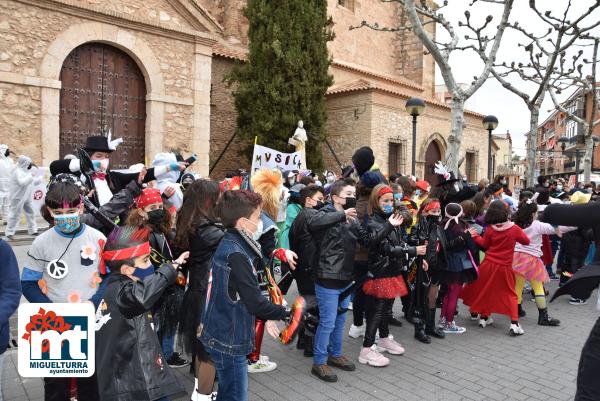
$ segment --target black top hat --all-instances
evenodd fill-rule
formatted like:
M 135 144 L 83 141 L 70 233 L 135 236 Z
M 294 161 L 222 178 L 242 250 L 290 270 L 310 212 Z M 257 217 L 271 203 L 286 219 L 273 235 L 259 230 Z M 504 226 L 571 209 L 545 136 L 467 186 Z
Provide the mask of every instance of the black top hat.
M 94 152 L 102 152 L 111 153 L 115 150 L 110 148 L 108 142 L 108 138 L 104 136 L 91 136 L 86 139 L 86 144 L 83 149 L 90 154 Z

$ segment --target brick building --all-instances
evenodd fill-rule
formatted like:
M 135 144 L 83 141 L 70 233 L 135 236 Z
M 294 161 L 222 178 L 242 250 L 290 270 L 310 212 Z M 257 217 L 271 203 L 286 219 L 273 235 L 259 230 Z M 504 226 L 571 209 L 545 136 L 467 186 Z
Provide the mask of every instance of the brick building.
M 566 114 L 557 109 L 540 124 L 537 131 L 536 164 L 540 175 L 554 178 L 561 177 L 568 178 L 575 175 L 577 164 L 579 168 L 579 181 L 583 180 L 583 157 L 585 145 L 584 125 L 566 117 Z M 564 103 L 564 108 L 588 121 L 592 121 L 592 111 L 593 99 L 590 92 L 584 94 L 580 90 L 572 94 Z M 593 181 L 600 182 L 600 146 L 596 146 L 593 153 L 592 164 Z M 592 134 L 600 139 L 600 125 L 595 125 Z M 600 106 L 596 107 L 594 121 L 597 121 L 600 115 Z M 597 98 L 600 98 L 600 84 L 596 85 Z M 570 141 L 563 143 L 558 140 L 564 137 Z
M 244 0 L 0 0 L 0 118 L 3 128 L 2 140 L 18 153 L 28 154 L 41 166 L 72 151 L 89 136 L 107 130 L 126 139 L 115 155 L 114 165 L 122 166 L 150 160 L 154 154 L 164 149 L 177 149 L 185 153 L 196 152 L 201 158 L 194 168 L 205 176 L 233 135 L 235 124 L 235 111 L 230 89 L 222 81 L 234 64 L 245 60 L 247 51 L 247 23 L 243 16 Z M 434 65 L 432 58 L 423 54 L 423 47 L 411 32 L 389 33 L 347 29 L 363 20 L 377 21 L 382 26 L 395 26 L 407 20 L 396 3 L 385 4 L 378 0 L 328 0 L 328 12 L 333 17 L 336 39 L 328 45 L 334 62 L 330 68 L 335 81 L 327 94 L 328 121 L 327 129 L 334 151 L 342 162 L 347 162 L 357 146 L 370 145 L 375 150 L 378 164 L 384 172 L 409 172 L 411 163 L 411 118 L 403 108 L 410 96 L 422 97 L 428 106 L 418 121 L 417 175 L 431 176 L 433 162 L 445 157 L 450 126 L 450 108 L 435 98 Z M 465 161 L 460 170 L 475 182 L 487 173 L 487 134 L 483 129 L 479 113 L 467 112 L 462 150 Z M 214 178 L 249 163 L 238 157 L 239 141 L 235 138 L 213 171 Z M 336 168 L 335 158 L 325 145 L 322 150 L 329 168 Z

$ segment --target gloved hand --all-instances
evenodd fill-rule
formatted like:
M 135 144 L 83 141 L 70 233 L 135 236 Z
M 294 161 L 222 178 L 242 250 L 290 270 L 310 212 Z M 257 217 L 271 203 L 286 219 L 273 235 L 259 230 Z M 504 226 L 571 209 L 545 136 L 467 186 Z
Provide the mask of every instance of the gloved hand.
M 296 253 L 290 250 L 289 250 L 282 248 L 278 248 L 273 252 L 273 256 L 280 260 L 281 262 L 289 264 L 291 270 L 295 270 L 297 262 L 298 257 Z

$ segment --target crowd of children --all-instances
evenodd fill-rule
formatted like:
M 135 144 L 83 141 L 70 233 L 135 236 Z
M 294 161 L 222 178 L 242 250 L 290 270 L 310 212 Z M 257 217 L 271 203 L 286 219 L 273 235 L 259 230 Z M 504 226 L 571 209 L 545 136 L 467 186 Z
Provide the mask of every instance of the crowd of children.
M 398 174 L 386 177 L 378 170 L 372 150 L 365 146 L 354 153 L 351 168 L 323 174 L 324 186 L 312 171 L 259 170 L 250 177 L 243 173 L 231 174 L 220 183 L 185 172 L 193 158 L 185 161 L 171 153 L 160 153 L 149 168 L 127 173 L 109 171 L 109 156 L 118 144 L 106 137 L 91 137 L 79 158 L 53 162 L 42 214 L 53 227 L 37 237 L 26 255 L 21 278 L 23 293 L 29 302 L 92 302 L 97 309 L 97 374 L 86 379 L 44 378 L 45 400 L 67 401 L 75 390 L 79 400 L 165 400 L 183 390 L 169 369 L 189 366 L 196 379 L 191 400 L 246 400 L 249 373 L 269 372 L 278 366 L 260 351 L 264 332 L 286 343 L 300 321 L 297 347 L 313 360 L 311 374 L 329 383 L 339 380 L 332 367 L 344 371 L 355 371 L 354 359 L 343 354 L 345 313 L 352 308 L 353 321 L 349 334 L 353 338 L 364 337 L 357 362 L 382 368 L 391 362 L 387 355 L 402 355 L 406 350 L 390 333 L 390 327 L 403 325 L 393 313 L 395 298 L 400 298 L 405 320 L 414 325 L 414 338 L 424 343 L 468 330 L 454 323 L 460 297 L 481 328 L 493 324 L 492 313 L 510 317 L 509 335 L 518 336 L 525 332 L 518 318 L 526 316 L 521 304 L 524 287 L 528 281 L 539 310 L 538 325 L 555 327 L 561 323 L 547 312 L 545 282 L 560 278 L 562 284 L 584 264 L 592 244 L 589 229 L 544 224 L 540 216 L 548 203 L 590 203 L 596 189 L 590 186 L 569 190 L 563 182 L 540 178 L 538 185 L 513 196 L 503 176 L 488 184 L 471 185 L 437 163 L 438 183 Z M 294 279 L 300 299 L 283 299 Z M 571 299 L 571 304 L 585 304 L 585 299 Z M 556 257 L 558 271 L 551 270 Z

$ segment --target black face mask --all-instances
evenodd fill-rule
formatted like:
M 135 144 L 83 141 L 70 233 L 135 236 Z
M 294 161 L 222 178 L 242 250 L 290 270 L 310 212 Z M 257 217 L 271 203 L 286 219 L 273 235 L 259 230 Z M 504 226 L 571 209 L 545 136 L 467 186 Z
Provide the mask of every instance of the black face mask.
M 429 215 L 427 216 L 426 217 L 427 221 L 431 222 L 432 223 L 437 223 L 441 220 L 441 216 Z
M 314 207 L 313 205 L 313 209 L 318 210 L 324 207 L 325 205 L 326 204 L 322 201 L 317 201 L 317 203 Z
M 344 210 L 347 210 L 351 208 L 355 208 L 356 207 L 357 199 L 354 197 L 347 197 L 344 205 L 343 206 Z
M 148 223 L 154 227 L 158 227 L 164 222 L 166 217 L 166 213 L 164 209 L 157 209 L 149 212 L 148 213 Z

